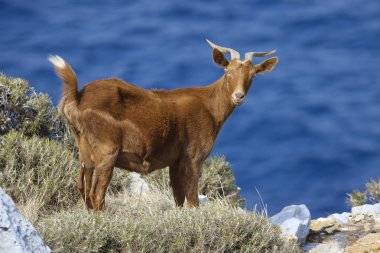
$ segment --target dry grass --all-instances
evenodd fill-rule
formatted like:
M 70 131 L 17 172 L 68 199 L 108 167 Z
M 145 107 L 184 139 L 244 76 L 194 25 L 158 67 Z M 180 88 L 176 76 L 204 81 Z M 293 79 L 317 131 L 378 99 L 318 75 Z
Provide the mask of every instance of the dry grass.
M 58 210 L 65 207 L 70 207 L 78 201 L 79 195 L 75 187 L 75 176 L 77 173 L 78 164 L 71 151 L 64 149 L 62 145 L 55 141 L 43 138 L 33 137 L 28 138 L 18 132 L 12 131 L 7 134 L 0 137 L 0 185 L 13 199 L 17 203 L 29 206 L 31 202 L 36 207 L 40 206 L 46 209 Z
M 355 189 L 350 193 L 347 194 L 347 203 L 351 206 L 353 207 L 362 205 L 366 203 L 367 199 L 366 192 L 363 192 L 359 190 Z
M 49 246 L 53 248 L 55 252 L 288 252 L 300 252 L 296 243 L 282 238 L 279 231 L 272 226 L 266 217 L 253 213 L 240 213 L 225 201 L 219 199 L 208 203 L 207 205 L 199 208 L 178 208 L 174 206 L 170 189 L 164 189 L 152 186 L 149 194 L 144 196 L 130 196 L 126 191 L 108 197 L 106 211 L 101 213 L 88 212 L 82 207 L 77 207 L 71 210 L 52 214 L 37 223 L 37 228 Z
M 368 181 L 365 185 L 366 187 L 366 192 L 371 203 L 379 203 L 380 199 L 380 181 L 378 180 L 371 179 L 369 183 Z

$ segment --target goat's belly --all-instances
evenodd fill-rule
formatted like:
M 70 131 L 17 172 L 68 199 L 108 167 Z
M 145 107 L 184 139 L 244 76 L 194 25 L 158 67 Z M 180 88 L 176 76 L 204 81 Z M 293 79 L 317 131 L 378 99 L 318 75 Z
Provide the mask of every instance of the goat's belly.
M 155 170 L 165 167 L 166 166 L 161 165 L 161 163 L 153 162 L 153 163 L 143 159 L 142 157 L 137 154 L 124 152 L 120 154 L 119 155 L 115 164 L 116 167 L 144 174 L 146 174 Z

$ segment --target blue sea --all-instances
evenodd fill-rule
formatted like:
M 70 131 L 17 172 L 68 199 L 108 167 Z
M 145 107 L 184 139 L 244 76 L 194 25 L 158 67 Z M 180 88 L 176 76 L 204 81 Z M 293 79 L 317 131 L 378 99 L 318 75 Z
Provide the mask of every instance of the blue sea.
M 48 93 L 56 105 L 61 95 L 61 84 L 47 59 L 48 54 L 58 54 L 68 61 L 76 71 L 81 85 L 96 79 L 115 76 L 147 89 L 158 88 L 168 89 L 209 84 L 219 78 L 224 72 L 212 62 L 211 49 L 205 41 L 206 37 L 219 45 L 233 48 L 243 53 L 247 51 L 268 51 L 276 48 L 280 62 L 272 72 L 257 77 L 244 104 L 235 111 L 223 128 L 213 151 L 214 154 L 222 154 L 232 164 L 237 183 L 241 188 L 249 209 L 261 204 L 260 194 L 271 215 L 287 205 L 304 203 L 309 207 L 314 218 L 348 210 L 346 194 L 356 188 L 363 189 L 365 183 L 372 178 L 380 178 L 380 0 L 336 0 L 332 1 L 302 0 L 270 1 L 258 0 L 210 1 L 151 1 L 147 0 L 133 1 L 100 1 L 0 0 L 0 71 L 9 76 L 18 76 L 28 80 L 37 91 Z

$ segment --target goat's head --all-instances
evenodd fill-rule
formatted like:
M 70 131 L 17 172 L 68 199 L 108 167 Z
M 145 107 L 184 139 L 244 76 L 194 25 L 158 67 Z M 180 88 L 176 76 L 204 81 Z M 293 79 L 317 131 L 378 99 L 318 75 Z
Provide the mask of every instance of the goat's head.
M 253 56 L 262 57 L 267 56 L 273 54 L 276 50 L 269 52 L 249 52 L 245 54 L 245 60 L 240 60 L 240 53 L 230 48 L 227 48 L 216 45 L 208 40 L 207 41 L 213 49 L 213 59 L 215 63 L 219 66 L 224 68 L 225 72 L 224 76 L 226 81 L 227 88 L 230 93 L 232 101 L 234 105 L 238 106 L 242 104 L 251 85 L 254 77 L 258 74 L 262 74 L 270 71 L 275 67 L 278 62 L 278 58 L 274 57 L 266 60 L 259 64 L 253 64 L 252 60 Z M 231 61 L 228 61 L 223 53 L 230 53 L 231 57 Z

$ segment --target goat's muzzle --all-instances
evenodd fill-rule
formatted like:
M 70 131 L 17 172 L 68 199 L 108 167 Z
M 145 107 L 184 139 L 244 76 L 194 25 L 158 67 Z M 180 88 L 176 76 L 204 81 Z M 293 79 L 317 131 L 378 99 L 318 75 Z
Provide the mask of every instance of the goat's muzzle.
M 239 106 L 244 102 L 245 94 L 242 92 L 237 92 L 232 95 L 232 99 L 233 103 L 237 106 Z

